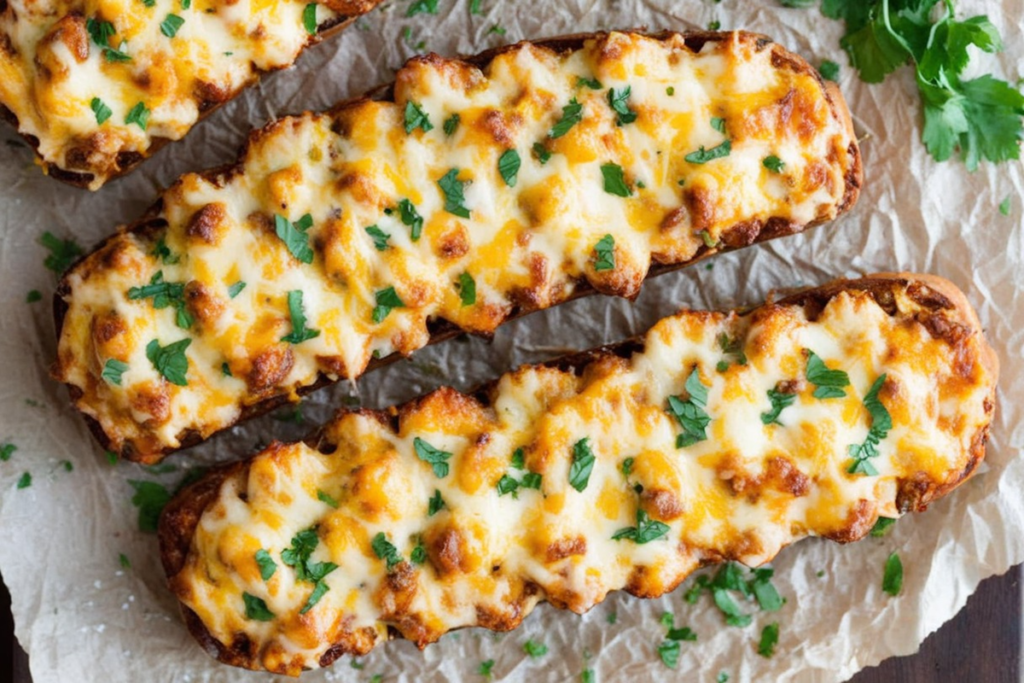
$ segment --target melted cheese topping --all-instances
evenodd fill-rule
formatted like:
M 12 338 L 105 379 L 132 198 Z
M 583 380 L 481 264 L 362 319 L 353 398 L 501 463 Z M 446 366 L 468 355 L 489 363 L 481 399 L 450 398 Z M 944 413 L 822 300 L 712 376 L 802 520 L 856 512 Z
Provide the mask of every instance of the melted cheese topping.
M 898 285 L 893 297 L 898 314 L 889 316 L 868 293 L 853 290 L 836 295 L 813 323 L 799 306 L 768 305 L 750 315 L 686 312 L 660 321 L 644 338 L 644 350 L 626 359 L 605 354 L 577 375 L 548 367 L 526 367 L 500 378 L 489 406 L 446 388 L 397 411 L 397 421 L 368 411 L 346 413 L 327 425 L 319 451 L 302 444 L 274 445 L 226 480 L 199 520 L 184 567 L 170 583 L 181 600 L 243 665 L 296 675 L 303 667 L 317 667 L 326 652 L 363 654 L 394 630 L 422 647 L 454 628 L 475 625 L 504 630 L 515 627 L 541 599 L 581 614 L 619 588 L 647 598 L 670 591 L 701 563 L 734 559 L 752 566 L 767 562 L 784 546 L 809 534 L 850 541 L 865 535 L 877 519 L 920 508 L 960 482 L 982 456 L 995 381 L 980 335 L 940 313 L 934 319 Z M 706 439 L 677 448 L 681 425 L 669 412 L 669 396 L 687 400 L 686 382 L 695 369 L 706 391 Z M 323 579 L 329 590 L 303 615 L 314 588 L 281 559 L 294 536 L 313 528 L 317 543 L 310 560 L 339 565 Z M 879 398 L 893 421 L 871 461 L 877 475 L 850 474 L 850 446 L 865 442 L 872 423 L 864 398 L 883 374 Z M 806 375 L 809 350 L 850 377 L 843 398 L 818 398 Z M 615 535 L 638 524 L 638 511 L 666 526 L 663 534 L 643 544 Z M 584 489 L 572 485 L 574 450 L 586 438 L 595 459 Z M 439 472 L 417 455 L 416 439 L 448 453 L 450 470 Z M 528 471 L 542 476 L 539 488 L 501 495 L 502 477 L 523 480 Z M 245 616 L 243 592 L 263 600 L 274 617 L 262 622 Z M 774 423 L 765 425 L 770 389 L 793 395 Z M 402 558 L 390 567 L 372 547 L 380 533 Z M 279 566 L 264 582 L 255 555 L 264 549 Z M 429 500 L 439 494 L 444 507 L 430 516 Z M 724 355 L 722 335 L 737 345 Z M 928 329 L 954 331 L 935 339 Z M 521 448 L 522 469 L 511 463 Z
M 44 167 L 53 166 L 71 172 L 91 174 L 90 188 L 95 190 L 135 160 L 147 156 L 156 139 L 180 140 L 196 122 L 204 109 L 227 100 L 255 80 L 259 73 L 291 66 L 304 47 L 320 40 L 314 26 L 327 26 L 369 10 L 381 0 L 326 0 L 315 6 L 315 21 L 307 26 L 307 0 L 7 0 L 0 15 L 0 103 L 17 117 L 20 132 L 39 141 L 37 151 Z
M 495 58 L 484 73 L 469 64 L 432 57 L 414 60 L 398 74 L 394 102 L 360 101 L 332 113 L 284 118 L 254 135 L 238 171 L 223 176 L 186 175 L 163 196 L 160 212 L 142 226 L 118 235 L 68 273 L 57 377 L 74 387 L 78 407 L 98 422 L 113 448 L 136 460 L 154 461 L 192 435 L 207 436 L 238 421 L 245 406 L 310 386 L 320 378 L 355 378 L 373 357 L 411 353 L 430 341 L 429 320 L 441 318 L 469 331 L 490 333 L 513 312 L 542 308 L 564 301 L 583 279 L 601 292 L 635 297 L 651 263 L 684 264 L 724 246 L 750 244 L 764 227 L 767 237 L 835 217 L 849 203 L 847 175 L 856 175 L 857 147 L 814 71 L 793 57 L 774 67 L 779 48 L 747 34 L 725 34 L 694 53 L 678 35 L 663 40 L 615 32 L 564 54 L 524 43 Z M 156 339 L 162 347 L 188 338 L 187 387 L 168 383 L 147 356 L 146 348 Z M 156 277 L 185 289 L 178 306 L 129 295 Z M 294 292 L 301 292 L 300 315 L 317 336 L 294 343 L 284 340 L 296 329 Z M 117 383 L 101 377 L 111 359 L 128 367 Z M 624 124 L 609 101 L 629 88 Z M 731 145 L 728 155 L 704 161 L 700 154 Z M 785 166 L 776 173 L 763 163 L 774 155 Z M 520 160 L 513 182 L 508 158 Z M 193 320 L 181 327 L 182 306 Z M 578 123 L 566 128 L 578 104 Z

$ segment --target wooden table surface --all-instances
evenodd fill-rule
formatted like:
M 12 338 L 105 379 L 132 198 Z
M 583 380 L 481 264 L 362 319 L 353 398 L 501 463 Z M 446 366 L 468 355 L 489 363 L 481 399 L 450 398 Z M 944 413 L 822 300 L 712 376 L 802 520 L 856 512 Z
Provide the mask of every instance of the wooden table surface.
M 853 683 L 1021 683 L 1022 605 L 1021 577 L 1022 571 L 1020 565 L 1001 577 L 994 577 L 983 582 L 958 615 L 924 642 L 919 653 L 912 656 L 887 660 L 880 666 L 865 670 L 852 679 Z M 10 613 L 10 599 L 6 588 L 0 581 L 0 639 L 3 643 L 8 661 L 2 668 L 11 671 L 11 683 L 30 683 L 27 657 L 15 641 Z

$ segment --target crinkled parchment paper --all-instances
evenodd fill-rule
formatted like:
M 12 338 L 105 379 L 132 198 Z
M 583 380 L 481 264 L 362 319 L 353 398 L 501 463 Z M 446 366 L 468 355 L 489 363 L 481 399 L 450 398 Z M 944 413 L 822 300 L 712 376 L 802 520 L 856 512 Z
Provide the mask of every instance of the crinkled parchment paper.
M 923 638 L 953 616 L 981 580 L 1024 561 L 1024 372 L 1024 175 L 1020 164 L 988 165 L 970 175 L 960 163 L 933 163 L 919 141 L 919 105 L 911 71 L 905 69 L 880 86 L 860 83 L 838 46 L 842 26 L 813 10 L 782 9 L 775 0 L 568 0 L 537 2 L 482 0 L 483 16 L 470 15 L 468 0 L 439 0 L 440 15 L 404 16 L 410 0 L 401 0 L 373 13 L 347 32 L 308 52 L 293 71 L 272 75 L 127 177 L 92 195 L 44 178 L 9 128 L 0 133 L 9 144 L 0 145 L 0 369 L 0 439 L 19 448 L 0 468 L 0 570 L 11 591 L 18 638 L 29 653 L 35 683 L 62 681 L 266 681 L 274 678 L 222 666 L 205 655 L 185 631 L 159 566 L 156 538 L 139 532 L 129 479 L 158 480 L 172 489 L 189 466 L 244 457 L 272 437 L 299 437 L 350 395 L 373 407 L 403 401 L 446 382 L 467 389 L 518 364 L 635 335 L 684 305 L 716 308 L 759 303 L 774 288 L 821 283 L 835 277 L 898 269 L 936 273 L 955 281 L 973 302 L 1003 365 L 998 411 L 984 471 L 932 509 L 900 521 L 889 536 L 846 546 L 811 539 L 784 551 L 775 563 L 777 587 L 788 602 L 778 614 L 758 614 L 748 628 L 727 627 L 707 596 L 694 607 L 683 602 L 681 590 L 652 602 L 616 594 L 582 618 L 543 605 L 515 632 L 498 636 L 476 628 L 449 635 L 422 653 L 407 642 L 390 643 L 352 669 L 347 657 L 328 670 L 303 676 L 310 681 L 401 680 L 476 680 L 479 663 L 492 658 L 497 679 L 574 680 L 588 666 L 604 681 L 671 679 L 711 681 L 723 670 L 734 680 L 838 681 L 889 656 L 915 652 Z M 711 22 L 765 33 L 817 64 L 826 57 L 843 64 L 841 83 L 863 140 L 867 183 L 856 210 L 833 225 L 726 256 L 648 282 L 637 303 L 599 298 L 578 301 L 507 324 L 490 344 L 478 339 L 451 341 L 306 401 L 303 425 L 266 417 L 169 461 L 176 471 L 159 474 L 125 462 L 112 467 L 68 404 L 66 393 L 46 376 L 55 348 L 49 301 L 56 279 L 41 266 L 45 253 L 36 240 L 46 230 L 89 246 L 141 212 L 179 173 L 231 162 L 248 129 L 276 115 L 327 106 L 386 80 L 422 44 L 442 54 L 473 53 L 509 40 L 607 28 L 697 29 Z M 977 60 L 1013 82 L 1024 72 L 1024 7 L 1019 1 L 960 0 L 960 17 L 987 12 L 1008 42 L 1004 54 Z M 657 619 L 666 609 L 699 634 L 699 642 L 683 644 L 677 672 L 665 668 L 655 651 L 665 632 Z M 891 599 L 880 590 L 884 559 L 898 549 L 906 569 L 903 594 Z M 772 620 L 781 624 L 777 653 L 770 661 L 755 654 L 759 631 Z M 549 645 L 549 654 L 530 660 L 521 648 L 529 637 Z M 1010 194 L 1011 216 L 1001 216 L 997 207 Z M 34 477 L 30 488 L 15 488 L 24 471 Z M 43 302 L 25 303 L 31 289 L 43 291 Z M 118 563 L 122 553 L 132 562 L 127 570 Z

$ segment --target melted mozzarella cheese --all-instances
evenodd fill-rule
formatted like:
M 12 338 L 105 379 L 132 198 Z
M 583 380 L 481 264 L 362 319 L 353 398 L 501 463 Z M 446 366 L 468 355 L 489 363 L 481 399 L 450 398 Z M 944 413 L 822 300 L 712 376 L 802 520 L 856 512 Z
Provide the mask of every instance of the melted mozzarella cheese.
M 543 308 L 565 300 L 583 279 L 600 292 L 635 297 L 651 263 L 682 264 L 727 245 L 748 245 L 765 225 L 795 230 L 836 216 L 849 202 L 847 177 L 857 173 L 856 143 L 811 67 L 777 68 L 773 56 L 780 48 L 744 33 L 725 34 L 694 52 L 679 34 L 662 40 L 613 32 L 566 53 L 522 43 L 495 58 L 486 70 L 434 56 L 411 61 L 398 75 L 394 102 L 361 100 L 330 113 L 285 118 L 254 134 L 238 170 L 227 175 L 186 175 L 163 195 L 160 212 L 141 227 L 116 236 L 69 273 L 57 375 L 74 388 L 78 407 L 98 422 L 112 447 L 133 459 L 155 461 L 190 435 L 207 436 L 236 422 L 246 406 L 310 386 L 320 377 L 355 378 L 373 357 L 411 353 L 429 342 L 428 322 L 439 317 L 469 331 L 490 333 L 513 312 Z M 155 339 L 163 346 L 188 338 L 187 387 L 168 383 L 145 353 Z M 182 304 L 195 320 L 183 330 L 178 308 L 128 294 L 158 277 L 186 288 Z M 301 291 L 305 326 L 319 334 L 296 344 L 284 340 L 294 327 L 288 293 Z M 110 360 L 129 365 L 119 384 L 102 377 Z M 776 174 L 762 163 L 773 154 L 786 166 Z M 708 160 L 703 154 L 730 145 L 729 154 Z
M 263 72 L 290 66 L 305 47 L 320 39 L 306 24 L 310 4 L 305 0 L 49 0 L 38 2 L 9 0 L 0 13 L 0 104 L 16 116 L 20 132 L 38 141 L 37 153 L 43 166 L 91 175 L 89 186 L 95 191 L 140 155 L 146 157 L 157 139 L 178 140 L 190 130 L 205 108 L 231 98 Z M 316 25 L 333 25 L 346 18 L 371 10 L 380 0 L 337 0 L 313 5 Z
M 170 584 L 185 606 L 197 614 L 210 633 L 250 667 L 292 674 L 318 665 L 326 652 L 363 654 L 394 631 L 423 647 L 454 628 L 477 625 L 504 630 L 515 627 L 541 599 L 581 613 L 619 589 L 650 598 L 670 590 L 702 563 L 733 559 L 752 566 L 769 561 L 783 546 L 811 534 L 850 541 L 865 535 L 877 519 L 923 508 L 932 499 L 900 500 L 903 485 L 936 497 L 960 482 L 982 456 L 996 378 L 977 329 L 936 339 L 928 330 L 928 313 L 901 286 L 893 287 L 894 315 L 889 315 L 868 292 L 850 290 L 836 295 L 813 321 L 800 306 L 766 306 L 750 315 L 686 312 L 662 320 L 645 336 L 643 350 L 626 359 L 605 354 L 576 374 L 542 366 L 524 367 L 499 379 L 488 405 L 446 388 L 397 410 L 397 423 L 370 411 L 347 413 L 326 426 L 318 451 L 304 444 L 274 445 L 226 480 L 197 523 L 187 560 Z M 680 423 L 669 410 L 671 396 L 688 401 L 687 381 L 694 371 L 707 391 L 705 438 L 679 448 Z M 878 396 L 893 421 L 870 460 L 877 475 L 851 474 L 850 446 L 863 443 L 873 423 L 864 399 L 882 375 Z M 283 556 L 299 533 L 312 529 L 317 542 L 310 560 L 338 565 L 323 580 L 329 590 L 303 614 L 316 585 L 300 578 Z M 843 397 L 819 398 L 807 376 L 808 350 L 849 376 Z M 643 544 L 616 535 L 637 525 L 640 512 L 665 530 Z M 243 593 L 263 600 L 274 617 L 262 622 L 245 616 Z M 584 438 L 594 457 L 592 471 L 580 481 L 572 463 Z M 761 416 L 771 411 L 770 389 L 794 397 L 773 422 Z M 539 486 L 502 494 L 503 477 L 523 482 L 529 473 L 540 476 Z M 263 550 L 279 565 L 270 579 L 262 579 L 255 556 Z M 422 442 L 445 453 L 441 471 L 424 460 Z M 389 566 L 373 541 L 383 534 L 398 555 Z M 430 515 L 429 500 L 441 496 L 444 506 Z M 938 313 L 947 330 L 961 323 Z

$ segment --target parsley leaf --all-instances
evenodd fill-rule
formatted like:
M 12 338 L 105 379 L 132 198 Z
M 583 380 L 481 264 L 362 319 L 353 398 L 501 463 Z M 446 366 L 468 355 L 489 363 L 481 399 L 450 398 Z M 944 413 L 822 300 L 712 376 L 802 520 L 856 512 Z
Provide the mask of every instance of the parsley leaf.
M 600 272 L 600 271 L 615 270 L 615 243 L 614 238 L 611 234 L 607 234 L 598 241 L 594 248 L 595 255 L 594 270 Z
M 604 182 L 604 191 L 610 194 L 622 197 L 629 197 L 633 195 L 633 190 L 625 181 L 622 167 L 614 163 L 607 163 L 601 166 L 601 170 Z
M 884 592 L 892 596 L 897 596 L 901 592 L 903 581 L 903 566 L 900 558 L 896 552 L 892 552 L 888 557 L 885 564 L 882 587 Z
M 299 612 L 299 614 L 305 614 L 309 611 L 321 600 L 323 596 L 329 590 L 329 586 L 321 579 L 316 582 L 314 588 L 303 607 Z
M 0 446 L 0 462 L 5 462 L 9 461 L 14 452 L 17 450 L 17 446 L 12 443 L 6 443 L 1 445 Z
M 423 219 L 418 212 L 414 204 L 409 199 L 401 199 L 398 204 L 400 218 L 403 224 L 411 228 L 410 233 L 410 237 L 413 242 L 418 241 L 421 235 L 424 223 Z
M 658 645 L 657 652 L 662 662 L 669 668 L 675 668 L 678 664 L 680 649 L 680 642 L 667 640 Z
M 305 5 L 303 10 L 302 17 L 303 26 L 309 35 L 316 35 L 318 31 L 317 10 L 317 3 L 313 2 Z
M 806 378 L 817 387 L 812 395 L 817 399 L 841 398 L 846 396 L 845 387 L 849 386 L 850 382 L 848 374 L 844 371 L 836 369 L 829 369 L 822 359 L 813 352 L 807 349 L 808 358 L 806 366 Z
M 427 558 L 427 553 L 425 547 L 420 543 L 413 548 L 410 554 L 410 561 L 416 565 L 420 565 L 424 564 Z
M 309 264 L 313 263 L 314 253 L 310 246 L 307 231 L 313 226 L 313 220 L 311 215 L 307 213 L 294 223 L 279 214 L 275 214 L 275 231 L 277 235 L 285 244 L 289 252 L 302 263 Z
M 760 414 L 762 423 L 766 425 L 775 424 L 784 426 L 779 420 L 779 416 L 784 409 L 794 403 L 797 397 L 796 394 L 784 393 L 772 389 L 767 392 L 768 397 L 771 404 L 771 410 Z
M 591 449 L 589 437 L 585 437 L 574 443 L 572 458 L 569 473 L 569 482 L 572 487 L 579 492 L 583 492 L 587 487 L 596 459 Z
M 777 155 L 771 155 L 763 159 L 762 164 L 765 168 L 774 173 L 782 173 L 785 168 L 785 164 Z
M 185 287 L 184 283 L 171 283 L 163 281 L 163 271 L 157 271 L 152 277 L 149 284 L 139 287 L 131 287 L 127 293 L 128 300 L 135 300 L 151 298 L 154 309 L 161 310 L 173 305 L 176 312 L 176 325 L 183 329 L 188 329 L 193 324 L 193 316 L 187 311 L 186 302 L 184 296 Z
M 574 96 L 569 103 L 562 108 L 562 116 L 556 123 L 548 133 L 548 137 L 552 139 L 556 139 L 564 136 L 577 124 L 583 120 L 583 107 Z
M 717 131 L 723 134 L 727 133 L 726 132 L 726 123 L 724 118 L 718 117 L 712 117 L 710 121 L 711 126 Z
M 288 291 L 288 305 L 292 328 L 292 332 L 281 338 L 281 341 L 287 342 L 296 345 L 317 337 L 320 335 L 320 331 L 306 327 L 307 320 L 303 308 L 303 292 L 299 290 Z
M 234 299 L 244 290 L 247 285 L 245 281 L 238 281 L 229 286 L 227 291 L 230 299 Z
M 243 596 L 246 618 L 252 620 L 266 622 L 275 619 L 276 615 L 270 611 L 264 600 L 248 593 L 244 591 Z
M 380 324 L 390 313 L 395 308 L 401 308 L 405 306 L 403 302 L 398 295 L 393 286 L 385 289 L 376 291 L 375 296 L 376 305 L 372 313 L 372 319 L 375 324 Z
M 373 225 L 365 228 L 366 233 L 371 236 L 375 248 L 379 251 L 385 251 L 389 246 L 388 241 L 392 235 L 383 232 L 377 225 Z
M 999 212 L 1004 216 L 1009 216 L 1011 212 L 1012 206 L 1011 202 L 1012 200 L 1010 195 L 1006 195 L 1008 196 L 999 204 Z
M 373 539 L 371 543 L 372 550 L 378 558 L 386 562 L 386 567 L 389 571 L 396 565 L 403 561 L 395 546 L 388 540 L 384 532 L 379 532 Z
M 631 95 L 631 86 L 627 86 L 620 90 L 613 88 L 608 91 L 607 99 L 610 106 L 617 115 L 616 124 L 621 126 L 635 122 L 637 118 L 637 113 L 629 108 L 627 103 Z
M 99 97 L 93 97 L 90 103 L 90 109 L 94 112 L 97 124 L 101 125 L 109 119 L 112 115 L 112 111 Z
M 706 149 L 702 145 L 697 151 L 687 154 L 684 158 L 686 162 L 693 164 L 704 164 L 716 159 L 727 157 L 731 151 L 731 140 L 726 140 L 719 145 L 710 149 Z
M 599 80 L 595 78 L 588 78 L 578 77 L 577 80 L 576 85 L 579 89 L 585 87 L 594 90 L 599 90 L 603 89 L 603 86 Z
M 188 359 L 185 352 L 193 339 L 186 338 L 163 347 L 160 346 L 159 341 L 155 339 L 149 342 L 146 348 L 146 355 L 158 373 L 168 381 L 178 386 L 187 386 Z
M 273 576 L 277 569 L 277 565 L 268 551 L 261 548 L 255 554 L 254 558 L 260 570 L 261 577 L 264 582 L 269 581 Z
M 30 304 L 38 302 L 42 300 L 42 293 L 38 290 L 32 290 L 27 292 L 25 300 L 26 303 Z
M 101 374 L 101 378 L 117 386 L 121 386 L 122 382 L 122 376 L 125 371 L 129 369 L 129 365 L 126 363 L 117 359 L 108 359 L 105 364 Z
M 716 683 L 728 683 L 729 679 L 729 675 L 724 671 L 720 671 L 716 678 Z M 789 0 L 792 1 L 794 0 Z
M 476 284 L 474 279 L 467 271 L 460 274 L 457 286 L 461 301 L 463 307 L 475 305 L 476 301 Z
M 770 612 L 777 611 L 785 604 L 785 600 L 780 596 L 777 590 L 771 582 L 774 572 L 773 568 L 761 567 L 753 570 L 754 578 L 750 583 L 750 588 L 759 605 L 762 610 Z
M 735 339 L 730 339 L 728 335 L 724 332 L 718 335 L 717 340 L 720 348 L 725 355 L 731 357 L 735 363 L 742 366 L 746 366 L 748 361 L 743 349 L 743 340 L 738 337 Z M 725 372 L 731 364 L 727 360 L 723 360 L 718 363 L 716 367 L 718 372 Z M 705 244 L 710 247 L 714 247 L 715 243 L 707 244 L 710 240 L 710 235 L 705 231 L 701 231 L 701 236 L 705 238 Z
M 162 34 L 169 38 L 174 38 L 179 30 L 185 24 L 185 19 L 175 14 L 168 14 L 164 20 L 160 25 L 160 29 Z
M 129 125 L 133 123 L 137 124 L 144 132 L 148 126 L 148 122 L 151 111 L 146 107 L 145 103 L 140 101 L 130 110 L 125 119 L 125 124 Z
M 887 535 L 892 526 L 896 523 L 897 519 L 893 518 L 879 517 L 875 524 L 869 532 L 872 537 L 883 537 Z
M 138 526 L 141 531 L 149 533 L 156 532 L 160 515 L 163 509 L 171 498 L 171 493 L 161 484 L 149 481 L 129 480 L 128 483 L 134 488 L 135 492 L 130 502 L 138 508 Z
M 838 82 L 840 78 L 840 65 L 831 60 L 823 60 L 818 68 L 820 75 L 827 80 L 834 82 Z
M 442 509 L 446 507 L 446 504 L 442 497 L 441 492 L 436 488 L 433 495 L 428 502 L 428 518 L 433 516 Z
M 72 239 L 62 240 L 46 230 L 39 239 L 39 243 L 51 252 L 44 260 L 44 266 L 56 274 L 61 275 L 84 253 L 81 247 Z
M 429 14 L 436 15 L 438 10 L 438 0 L 416 0 L 410 5 L 405 16 L 410 17 L 420 14 Z
M 495 660 L 489 659 L 482 662 L 479 667 L 477 673 L 482 676 L 489 678 L 492 676 L 492 671 L 495 664 Z
M 449 465 L 447 460 L 451 458 L 453 454 L 436 448 L 420 437 L 414 437 L 414 449 L 418 458 L 431 465 L 434 473 L 439 478 L 443 478 L 447 476 L 449 472 Z
M 645 511 L 638 508 L 636 514 L 637 526 L 620 529 L 611 536 L 613 540 L 629 539 L 638 545 L 642 545 L 662 537 L 667 534 L 670 529 L 669 525 L 656 520 L 651 520 Z
M 519 487 L 519 483 L 516 479 L 504 473 L 496 485 L 500 497 L 501 496 L 511 493 L 516 498 L 516 493 Z
M 676 447 L 682 448 L 707 439 L 706 428 L 712 419 L 705 411 L 708 391 L 701 381 L 698 368 L 695 366 L 684 385 L 689 397 L 688 401 L 684 401 L 677 396 L 668 396 L 669 412 L 678 422 L 684 431 L 677 436 Z
M 454 113 L 447 119 L 446 119 L 443 125 L 443 130 L 446 136 L 452 136 L 456 131 L 460 123 L 460 116 L 458 113 Z
M 508 187 L 515 187 L 517 180 L 517 176 L 521 166 L 521 159 L 517 150 L 513 149 L 509 149 L 503 153 L 499 159 L 498 164 L 499 173 Z
M 131 562 L 127 555 L 123 553 L 119 553 L 119 562 L 120 566 L 124 569 L 131 569 Z
M 521 447 L 514 451 L 511 457 L 511 466 L 516 469 L 525 469 L 525 450 Z
M 552 154 L 542 143 L 538 142 L 533 145 L 532 150 L 533 153 L 542 166 L 546 164 L 550 159 Z
M 540 642 L 529 639 L 523 644 L 523 651 L 532 658 L 538 658 L 548 653 L 549 649 L 548 646 Z
M 877 446 L 887 435 L 892 426 L 891 415 L 879 399 L 878 395 L 888 375 L 882 374 L 873 384 L 862 403 L 869 413 L 871 424 L 868 434 L 862 444 L 850 445 L 848 449 L 849 454 L 853 461 L 847 470 L 850 474 L 863 474 L 873 476 L 879 474 L 868 459 L 878 456 Z
M 763 628 L 757 650 L 759 655 L 768 658 L 772 657 L 775 651 L 779 636 L 779 626 L 778 622 L 774 622 L 767 625 Z
M 317 489 L 317 498 L 322 502 L 332 508 L 337 509 L 339 505 L 338 501 L 328 493 L 320 489 Z
M 437 182 L 445 197 L 445 203 L 444 208 L 447 212 L 459 217 L 466 218 L 470 218 L 470 211 L 465 205 L 464 189 L 467 182 L 458 181 L 459 169 L 455 168 L 450 170 L 441 178 Z
M 726 623 L 731 626 L 744 627 L 751 623 L 752 617 L 741 612 L 738 606 L 726 589 L 717 587 L 712 587 L 712 596 L 717 607 L 722 611 L 726 618 Z
M 32 484 L 32 475 L 28 472 L 24 472 L 17 482 L 16 487 L 17 490 L 21 490 L 30 487 Z
M 406 134 L 411 134 L 416 128 L 420 128 L 425 132 L 431 131 L 434 127 L 430 121 L 428 116 L 423 110 L 419 104 L 412 101 L 408 101 L 405 108 L 404 115 L 404 126 Z
M 622 474 L 628 478 L 631 474 L 635 461 L 635 457 L 628 457 L 623 460 L 621 464 L 621 470 Z

